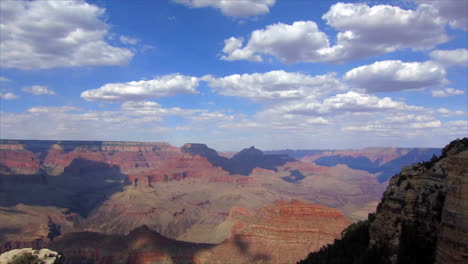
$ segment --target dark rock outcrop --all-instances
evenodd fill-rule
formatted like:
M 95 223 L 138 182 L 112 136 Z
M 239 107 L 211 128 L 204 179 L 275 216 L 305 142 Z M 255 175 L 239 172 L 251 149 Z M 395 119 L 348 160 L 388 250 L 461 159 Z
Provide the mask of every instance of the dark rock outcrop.
M 229 159 L 221 156 L 214 150 L 209 148 L 204 144 L 193 143 L 189 143 L 184 145 L 181 149 L 182 152 L 192 155 L 199 155 L 206 158 L 212 165 L 220 167 L 232 174 L 249 175 L 255 167 L 261 168 L 269 170 L 276 170 L 276 168 L 283 165 L 288 162 L 294 161 L 294 159 L 285 154 L 276 154 L 266 155 L 260 150 L 252 146 L 252 147 L 242 150 Z

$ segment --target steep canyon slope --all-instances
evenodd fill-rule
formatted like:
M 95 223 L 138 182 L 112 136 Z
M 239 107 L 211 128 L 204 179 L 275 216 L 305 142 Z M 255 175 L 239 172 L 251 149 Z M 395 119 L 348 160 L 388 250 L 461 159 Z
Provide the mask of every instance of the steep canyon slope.
M 348 230 L 342 239 L 312 255 L 300 263 L 373 263 L 377 262 L 382 263 L 467 263 L 468 259 L 468 187 L 468 138 L 452 141 L 443 149 L 442 155 L 427 162 L 415 164 L 405 168 L 391 179 L 375 215 L 370 215 L 368 221 Z M 361 244 L 360 250 L 348 251 L 351 247 L 356 248 L 356 244 Z M 361 237 L 360 243 L 355 239 L 351 240 L 350 237 Z

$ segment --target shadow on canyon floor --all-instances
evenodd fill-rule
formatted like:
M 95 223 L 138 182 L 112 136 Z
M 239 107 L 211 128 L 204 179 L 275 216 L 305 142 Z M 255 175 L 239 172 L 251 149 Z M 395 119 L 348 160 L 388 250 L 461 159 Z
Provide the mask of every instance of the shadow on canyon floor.
M 249 244 L 243 240 L 241 236 L 234 236 L 232 244 L 226 241 L 221 244 L 212 244 L 194 243 L 179 241 L 165 237 L 150 229 L 146 225 L 133 230 L 127 236 L 119 235 L 109 235 L 92 232 L 83 232 L 69 233 L 60 237 L 49 245 L 51 249 L 62 252 L 65 257 L 64 264 L 81 263 L 76 261 L 88 260 L 94 263 L 102 263 L 102 261 L 115 259 L 126 260 L 126 263 L 139 263 L 143 260 L 148 261 L 166 260 L 170 259 L 174 264 L 193 263 L 198 263 L 196 257 L 200 252 L 214 250 L 217 252 L 221 251 L 225 254 L 216 256 L 209 254 L 205 255 L 203 258 L 206 263 L 222 263 L 225 257 L 226 261 L 235 258 L 239 258 L 240 263 L 255 263 L 259 262 L 263 263 L 271 260 L 270 256 L 263 254 L 257 254 L 251 251 Z M 234 248 L 224 248 L 230 245 Z M 216 249 L 219 245 L 221 248 Z
M 250 251 L 250 245 L 245 241 L 244 241 L 240 235 L 235 235 L 233 238 L 235 244 L 237 248 L 241 253 L 243 255 L 255 262 L 261 261 L 264 262 L 272 260 L 270 259 L 272 258 L 268 255 L 264 254 L 258 254 Z
M 27 205 L 44 206 L 51 206 L 67 208 L 85 217 L 95 208 L 101 204 L 112 194 L 122 191 L 124 186 L 128 184 L 126 175 L 121 173 L 119 166 L 105 163 L 78 158 L 73 160 L 69 166 L 65 167 L 64 172 L 57 176 L 49 176 L 44 174 L 32 175 L 38 178 L 35 182 L 31 181 L 25 184 L 20 181 L 7 183 L 5 180 L 0 186 L 0 206 L 13 206 L 20 203 Z

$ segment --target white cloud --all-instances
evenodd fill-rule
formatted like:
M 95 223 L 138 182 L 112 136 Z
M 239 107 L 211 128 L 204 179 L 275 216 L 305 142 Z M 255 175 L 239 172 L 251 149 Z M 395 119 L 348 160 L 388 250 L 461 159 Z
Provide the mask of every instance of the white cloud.
M 152 80 L 133 81 L 125 83 L 109 83 L 104 85 L 97 89 L 84 91 L 81 95 L 81 97 L 88 101 L 105 101 L 109 102 L 128 101 L 134 101 L 171 96 L 181 93 L 188 94 L 192 94 L 197 93 L 196 88 L 199 83 L 199 79 L 195 77 L 180 75 L 182 74 L 171 74 L 169 75 L 164 75 Z
M 197 109 L 182 109 L 177 107 L 169 108 L 164 108 L 159 104 L 155 102 L 149 101 L 130 101 L 124 102 L 121 106 L 121 110 L 131 115 L 136 116 L 160 116 L 175 115 L 188 116 L 198 112 L 204 111 Z
M 207 120 L 222 119 L 229 119 L 228 115 L 223 117 L 221 112 L 212 112 L 202 109 L 182 109 L 177 107 L 165 108 L 155 102 L 147 101 L 126 102 L 121 105 L 120 109 L 112 111 L 103 111 L 87 110 L 72 106 L 38 106 L 32 107 L 21 113 L 0 112 L 0 134 L 6 138 L 66 139 L 99 140 L 144 140 L 149 141 L 154 139 L 155 133 L 162 136 L 158 140 L 165 141 L 173 135 L 174 130 L 163 126 L 166 116 L 181 116 L 184 120 L 191 121 L 198 118 Z
M 6 100 L 11 100 L 19 98 L 20 97 L 14 94 L 9 92 L 5 93 L 1 93 L 0 91 L 0 98 Z
M 446 88 L 444 89 L 438 90 L 434 90 L 431 92 L 433 97 L 447 97 L 452 96 L 465 94 L 463 90 L 459 90 L 452 88 Z
M 425 128 L 432 128 L 439 127 L 441 126 L 441 122 L 439 120 L 435 121 L 422 123 L 409 123 L 409 126 L 412 128 L 418 128 L 416 129 Z
M 49 107 L 51 106 L 36 106 L 38 107 L 34 107 L 27 109 L 27 112 L 32 113 L 64 113 L 73 111 L 77 111 L 81 110 L 80 108 L 69 106 Z
M 140 40 L 139 39 L 126 36 L 123 36 L 123 35 L 119 37 L 120 42 L 124 44 L 130 45 L 134 45 L 140 42 Z
M 221 59 L 230 61 L 235 60 L 243 60 L 262 61 L 260 54 L 266 54 L 274 56 L 286 63 L 293 63 L 303 61 L 323 61 L 323 51 L 329 47 L 328 39 L 325 33 L 321 32 L 315 22 L 311 21 L 296 21 L 291 25 L 280 23 L 267 26 L 265 30 L 257 30 L 253 31 L 246 45 L 242 47 L 243 42 L 241 38 L 230 38 L 225 41 L 225 45 Z
M 36 95 L 54 95 L 55 93 L 54 91 L 45 86 L 39 85 L 35 85 L 31 86 L 23 87 L 21 90 L 24 92 L 30 93 Z
M 245 97 L 254 100 L 273 100 L 300 99 L 306 96 L 318 98 L 323 97 L 330 94 L 345 91 L 346 87 L 343 83 L 336 79 L 333 73 L 325 75 L 311 76 L 299 73 L 292 73 L 280 70 L 263 73 L 243 74 L 242 75 L 236 74 L 220 78 L 216 78 L 209 75 L 202 78 L 215 91 L 223 95 L 232 96 Z
M 370 112 L 396 110 L 417 110 L 418 108 L 413 106 L 409 106 L 402 102 L 395 101 L 388 97 L 380 98 L 376 96 L 349 91 L 349 92 L 342 94 L 338 94 L 334 96 L 327 98 L 321 102 L 307 99 L 293 104 L 288 104 L 282 105 L 274 109 L 274 113 L 280 111 L 279 115 L 286 113 L 289 114 L 310 115 L 314 116 L 319 115 L 334 115 L 347 112 L 353 113 L 360 112 Z
M 270 9 L 275 3 L 276 0 L 216 0 L 173 0 L 174 2 L 182 4 L 192 8 L 197 8 L 210 7 L 215 8 L 220 10 L 224 15 L 234 17 L 246 17 L 260 15 L 264 14 L 269 13 Z
M 458 28 L 462 29 L 466 31 L 468 30 L 468 18 L 467 14 L 468 6 L 468 2 L 464 0 L 438 0 L 436 1 L 429 1 L 429 3 L 438 9 L 440 16 L 444 17 L 445 19 L 449 20 L 450 24 L 453 28 Z
M 468 50 L 466 49 L 457 49 L 453 50 L 435 50 L 430 53 L 431 58 L 445 66 L 468 66 Z
M 372 132 L 370 131 L 377 132 L 389 132 L 393 130 L 400 129 L 421 129 L 436 128 L 441 127 L 441 121 L 437 120 L 435 121 L 427 122 L 409 123 L 398 125 L 391 124 L 391 125 L 384 123 L 376 122 L 372 124 L 368 124 L 363 126 L 350 126 L 341 128 L 345 131 L 365 131 Z
M 428 111 L 429 113 L 434 115 L 449 116 L 460 116 L 467 115 L 467 112 L 460 110 L 449 110 L 445 108 L 440 108 L 436 109 L 428 109 Z
M 369 6 L 361 3 L 337 3 L 322 17 L 328 25 L 339 31 L 336 37 L 336 44 L 332 46 L 327 35 L 319 30 L 316 23 L 312 21 L 297 21 L 290 25 L 279 23 L 267 26 L 266 29 L 253 31 L 247 43 L 243 46 L 243 39 L 232 37 L 226 40 L 221 59 L 226 60 L 247 60 L 260 61 L 264 55 L 271 55 L 285 63 L 310 62 L 318 62 L 339 63 L 368 56 L 392 52 L 401 49 L 426 50 L 449 40 L 444 30 L 446 20 L 438 16 L 438 10 L 431 6 L 423 4 L 419 5 L 416 10 L 406 10 L 396 6 L 382 5 Z
M 400 124 L 405 124 L 419 122 L 431 122 L 435 121 L 433 116 L 428 115 L 410 114 L 405 114 L 403 115 L 394 115 L 385 117 L 384 121 L 387 123 Z
M 349 81 L 359 88 L 365 89 L 368 93 L 389 92 L 416 89 L 446 84 L 448 82 L 445 78 L 446 71 L 439 65 L 430 61 L 426 62 L 411 62 L 407 63 L 397 60 L 388 60 L 386 61 L 379 61 L 372 64 L 358 67 L 349 71 L 344 75 L 344 79 Z
M 224 40 L 225 45 L 222 51 L 224 55 L 220 56 L 222 60 L 232 61 L 237 60 L 246 60 L 251 61 L 262 62 L 263 60 L 261 56 L 259 55 L 254 55 L 255 51 L 247 48 L 242 48 L 243 38 L 239 38 L 231 37 L 231 38 Z
M 0 65 L 7 68 L 32 69 L 44 69 L 58 67 L 65 67 L 111 65 L 124 65 L 134 56 L 130 50 L 109 45 L 106 41 L 110 26 L 99 18 L 104 15 L 105 10 L 81 0 L 73 1 L 61 1 L 0 1 L 0 10 L 2 17 L 0 28 L 2 57 Z
M 234 116 L 227 115 L 223 113 L 219 112 L 202 112 L 204 113 L 199 113 L 201 114 L 191 116 L 191 120 L 196 121 L 208 121 L 213 122 L 220 121 L 233 120 L 234 118 Z
M 8 82 L 11 81 L 7 78 L 0 76 L 0 82 Z

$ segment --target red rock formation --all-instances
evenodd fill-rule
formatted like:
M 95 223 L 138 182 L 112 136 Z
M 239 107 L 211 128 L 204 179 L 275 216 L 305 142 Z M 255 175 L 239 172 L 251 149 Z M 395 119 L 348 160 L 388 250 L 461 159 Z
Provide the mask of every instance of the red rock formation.
M 230 217 L 234 221 L 230 238 L 210 251 L 211 258 L 208 253 L 199 255 L 199 259 L 204 263 L 222 263 L 234 258 L 240 261 L 236 263 L 253 263 L 257 261 L 264 261 L 261 263 L 292 263 L 304 257 L 304 252 L 315 251 L 339 237 L 342 230 L 351 223 L 338 210 L 315 204 L 307 203 L 294 199 L 289 202 L 281 200 L 271 205 L 263 206 L 254 213 L 242 208 L 232 208 Z
M 40 165 L 40 161 L 36 154 L 30 151 L 25 149 L 22 145 L 14 144 L 0 144 L 0 163 L 3 167 L 2 174 L 35 174 L 39 172 Z
M 104 258 L 109 259 L 113 258 L 114 262 L 105 262 L 110 264 L 121 263 L 116 259 L 125 260 L 127 264 L 172 263 L 184 263 L 217 264 L 232 263 L 247 264 L 259 262 L 269 264 L 293 263 L 303 257 L 306 252 L 317 250 L 324 245 L 333 241 L 349 223 L 339 211 L 315 204 L 306 203 L 298 200 L 287 202 L 281 200 L 271 205 L 263 206 L 255 212 L 242 208 L 236 207 L 231 210 L 230 218 L 233 222 L 231 233 L 231 237 L 220 244 L 216 245 L 181 242 L 164 237 L 145 226 L 133 230 L 126 236 L 107 236 L 89 232 L 68 234 L 58 239 L 50 248 L 59 250 L 67 257 L 80 255 L 92 258 L 98 263 L 103 263 Z

